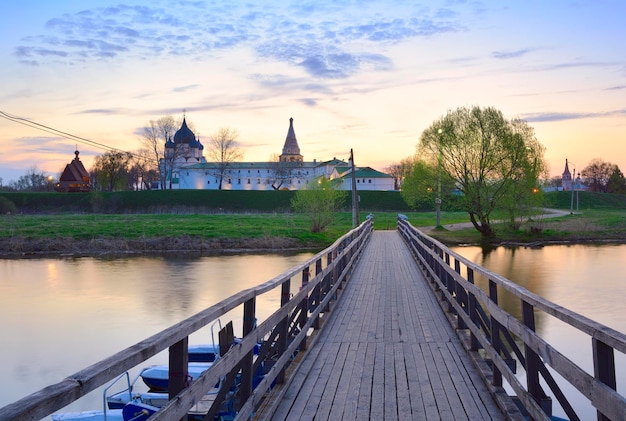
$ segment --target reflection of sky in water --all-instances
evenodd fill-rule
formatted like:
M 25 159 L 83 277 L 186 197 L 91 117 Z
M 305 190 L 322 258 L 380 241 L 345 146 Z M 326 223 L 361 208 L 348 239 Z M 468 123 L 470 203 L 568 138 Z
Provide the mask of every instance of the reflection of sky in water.
M 0 367 L 0 407 L 47 386 L 148 337 L 240 291 L 267 281 L 310 257 L 311 253 L 282 256 L 273 254 L 169 259 L 154 257 L 139 257 L 110 260 L 87 258 L 73 259 L 0 260 L 0 356 L 4 362 Z M 278 308 L 280 301 L 280 290 L 257 297 L 257 320 L 261 321 Z M 92 392 L 88 398 L 72 406 L 72 411 L 101 408 L 101 393 Z M 241 335 L 242 307 L 222 318 L 222 323 L 233 320 L 236 335 Z M 211 329 L 206 328 L 191 336 L 190 343 L 210 343 Z M 166 355 L 160 354 L 144 365 L 167 362 Z M 300 279 L 293 278 L 292 286 L 297 291 Z
M 484 254 L 480 247 L 457 247 L 452 250 L 470 260 L 517 283 L 527 289 L 553 302 L 621 332 L 626 330 L 626 283 L 623 274 L 626 257 L 626 245 L 552 245 L 540 248 L 510 248 L 500 247 Z M 571 360 L 593 375 L 591 337 L 556 319 L 541 312 L 536 312 L 536 326 L 538 334 Z M 616 351 L 618 391 L 622 394 L 626 393 L 626 356 Z M 511 295 L 503 294 L 499 298 L 502 306 L 510 313 L 520 318 L 521 308 L 519 300 Z M 595 411 L 587 407 L 581 419 L 595 419 Z M 571 401 L 578 411 L 587 400 L 582 398 Z M 575 392 L 569 386 L 563 386 L 565 393 L 572 397 Z M 557 403 L 555 399 L 553 406 L 556 415 L 562 415 Z M 476 278 L 476 283 L 485 289 L 486 281 Z

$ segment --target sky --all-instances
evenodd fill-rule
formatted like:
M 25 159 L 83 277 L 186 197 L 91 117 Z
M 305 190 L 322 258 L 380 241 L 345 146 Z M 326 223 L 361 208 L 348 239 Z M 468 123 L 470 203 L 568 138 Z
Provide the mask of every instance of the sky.
M 356 165 L 382 169 L 413 155 L 422 131 L 449 111 L 464 106 L 496 107 L 508 118 L 524 118 L 535 130 L 536 137 L 544 146 L 551 176 L 561 175 L 567 157 L 571 170 L 581 171 L 595 157 L 626 168 L 626 0 L 446 0 L 436 1 L 312 0 L 286 1 L 158 0 L 0 0 L 0 112 L 77 136 L 92 143 L 0 118 L 0 177 L 5 186 L 34 168 L 56 177 L 79 149 L 83 164 L 90 169 L 94 158 L 110 148 L 132 151 L 139 149 L 142 127 L 163 116 L 186 117 L 202 143 L 221 128 L 237 129 L 245 161 L 268 161 L 273 154 L 280 154 L 291 118 L 304 160 L 348 159 L 352 148 Z

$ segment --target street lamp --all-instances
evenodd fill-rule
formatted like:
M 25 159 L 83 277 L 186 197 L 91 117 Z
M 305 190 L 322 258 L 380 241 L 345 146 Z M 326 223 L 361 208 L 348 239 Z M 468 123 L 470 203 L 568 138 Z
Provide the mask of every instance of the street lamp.
M 440 222 L 441 202 L 442 204 L 441 193 L 441 170 L 442 162 L 441 139 L 441 135 L 443 131 L 441 128 L 437 130 L 439 135 L 437 139 L 438 143 L 438 153 L 437 184 L 437 197 L 435 201 L 436 205 L 436 228 L 441 226 Z
M 571 187 L 571 197 L 570 214 L 573 214 L 574 195 L 575 185 L 576 169 L 574 163 L 574 168 L 570 185 Z

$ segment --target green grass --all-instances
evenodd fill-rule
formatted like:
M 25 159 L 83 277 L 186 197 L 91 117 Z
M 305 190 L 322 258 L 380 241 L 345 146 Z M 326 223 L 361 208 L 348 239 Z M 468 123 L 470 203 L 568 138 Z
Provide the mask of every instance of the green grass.
M 207 239 L 241 239 L 278 237 L 294 239 L 305 247 L 325 247 L 350 229 L 352 216 L 348 211 L 339 212 L 335 221 L 322 233 L 310 233 L 310 224 L 306 216 L 287 212 L 263 211 L 273 200 L 280 209 L 288 202 L 285 192 L 256 192 L 264 194 L 247 196 L 255 192 L 213 192 L 207 195 L 186 192 L 171 191 L 167 192 L 123 192 L 124 194 L 65 195 L 53 194 L 9 194 L 5 196 L 19 203 L 18 208 L 41 209 L 39 214 L 0 215 L 0 239 L 15 238 L 29 239 L 62 238 L 82 240 L 109 238 L 134 239 L 188 237 Z M 496 241 L 530 242 L 535 241 L 595 239 L 626 239 L 626 196 L 580 192 L 579 213 L 554 219 L 539 219 L 523 224 L 519 230 L 512 231 L 504 224 L 495 224 Z M 397 211 L 384 210 L 396 204 L 399 194 L 377 194 L 368 196 L 369 208 L 361 201 L 360 221 L 364 220 L 369 212 L 373 212 L 375 230 L 392 230 L 396 228 Z M 438 229 L 431 233 L 441 240 L 450 243 L 479 243 L 482 236 L 473 228 L 459 230 Z M 99 203 L 100 199 L 110 205 L 135 210 L 131 213 L 95 213 L 89 212 L 69 213 L 68 209 L 80 203 Z M 415 227 L 431 227 L 435 225 L 435 212 L 410 212 L 405 209 L 399 209 Z M 546 193 L 546 206 L 570 210 L 571 192 Z M 469 222 L 468 213 L 443 211 L 441 215 L 441 224 L 445 225 Z M 244 206 L 258 205 L 259 208 L 243 212 L 243 197 L 248 199 Z M 210 208 L 199 206 L 203 201 L 210 204 Z M 222 207 L 229 203 L 231 208 L 227 211 Z M 144 212 L 161 207 L 162 211 Z M 494 220 L 504 216 L 493 215 Z M 54 209 L 63 211 L 52 213 Z
M 569 242 L 592 241 L 626 241 L 626 211 L 621 209 L 589 209 L 584 211 L 580 211 L 570 215 L 553 218 L 536 218 L 523 223 L 519 229 L 513 230 L 506 224 L 502 223 L 493 225 L 496 235 L 492 243 L 508 242 L 513 243 L 535 243 L 564 241 Z M 458 230 L 443 230 L 433 232 L 430 234 L 447 244 L 477 244 L 483 242 L 480 233 L 473 228 Z

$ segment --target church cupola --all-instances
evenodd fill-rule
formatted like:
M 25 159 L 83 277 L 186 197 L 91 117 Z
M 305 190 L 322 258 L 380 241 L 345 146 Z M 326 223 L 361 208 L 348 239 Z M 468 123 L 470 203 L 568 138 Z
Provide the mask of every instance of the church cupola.
M 290 123 L 287 135 L 280 158 L 280 162 L 303 162 L 303 157 L 300 153 L 300 151 L 293 126 L 293 118 L 290 118 Z

